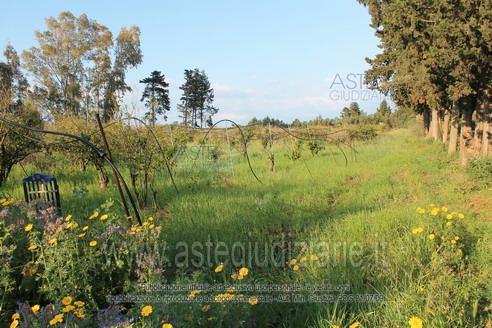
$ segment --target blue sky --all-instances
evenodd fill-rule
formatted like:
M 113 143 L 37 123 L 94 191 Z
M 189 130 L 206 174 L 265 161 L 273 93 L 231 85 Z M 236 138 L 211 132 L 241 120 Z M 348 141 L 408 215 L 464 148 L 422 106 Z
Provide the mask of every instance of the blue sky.
M 71 0 L 26 0 L 4 2 L 0 16 L 0 42 L 2 46 L 9 42 L 20 52 L 36 44 L 33 31 L 44 30 L 44 19 L 67 9 L 77 15 L 83 13 L 109 27 L 115 35 L 122 26 L 138 25 L 141 30 L 141 46 L 144 56 L 142 65 L 128 73 L 128 82 L 133 88 L 132 94 L 128 94 L 125 101 L 138 107 L 140 112 L 144 111 L 139 99 L 143 88 L 137 81 L 156 69 L 163 71 L 171 84 L 170 90 L 173 109 L 169 121 L 177 120 L 176 105 L 180 96 L 179 85 L 183 83 L 183 69 L 197 67 L 206 71 L 215 89 L 217 106 L 221 109 L 217 118 L 230 118 L 244 123 L 254 116 L 258 117 L 271 116 L 289 121 L 295 118 L 309 119 L 319 115 L 332 118 L 338 115 L 342 107 L 354 100 L 358 101 L 362 109 L 370 113 L 374 111 L 383 96 L 364 89 L 357 80 L 367 67 L 364 57 L 371 57 L 378 53 L 378 41 L 369 25 L 370 19 L 366 9 L 353 0 L 290 0 L 250 1 L 212 0 L 147 1 Z

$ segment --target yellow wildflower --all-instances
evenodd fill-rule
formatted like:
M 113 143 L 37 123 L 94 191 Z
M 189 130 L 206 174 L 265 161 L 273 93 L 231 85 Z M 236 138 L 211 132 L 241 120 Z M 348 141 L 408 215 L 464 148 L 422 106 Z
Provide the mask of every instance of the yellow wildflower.
M 424 214 L 425 213 L 425 209 L 420 207 L 419 206 L 416 210 L 417 213 L 420 214 Z
M 318 256 L 316 254 L 312 254 L 310 257 L 311 261 L 314 261 L 312 262 L 317 261 L 318 261 Z
M 149 217 L 148 220 L 149 221 L 151 222 L 155 220 L 154 219 L 153 217 Z
M 31 307 L 32 312 L 35 314 L 38 312 L 39 312 L 40 308 L 40 305 L 35 305 Z
M 30 244 L 28 248 L 29 251 L 35 251 L 33 250 L 37 249 L 37 245 L 33 244 Z
M 449 220 L 446 224 L 447 228 L 448 227 L 452 226 L 452 222 L 450 221 Z
M 170 323 L 163 323 L 162 328 L 173 328 L 173 325 Z
M 146 317 L 150 315 L 153 311 L 153 310 L 152 306 L 148 305 L 144 306 L 141 310 L 141 316 Z
M 91 247 L 95 247 L 97 245 L 97 241 L 94 240 L 90 242 L 89 245 Z
M 75 316 L 76 316 L 80 319 L 86 318 L 85 317 L 85 313 L 83 309 L 78 309 L 74 311 Z
M 67 296 L 62 299 L 62 304 L 66 306 L 71 304 L 73 299 L 71 298 L 73 297 Z
M 348 327 L 351 328 L 360 328 L 361 326 L 361 324 L 357 321 L 353 323 Z
M 19 325 L 19 321 L 17 320 L 13 320 L 10 325 L 9 328 L 17 328 Z
M 57 239 L 55 238 L 53 238 L 49 240 L 48 243 L 49 245 L 53 246 L 57 244 Z
M 439 213 L 439 209 L 437 208 L 433 208 L 431 211 L 431 215 L 435 216 Z
M 421 233 L 425 230 L 421 227 L 416 227 L 418 228 L 415 228 L 412 230 L 412 234 L 416 234 Z
M 411 328 L 422 328 L 423 326 L 423 321 L 419 317 L 413 316 L 409 319 L 408 323 L 410 327 Z
M 62 312 L 67 313 L 72 311 L 76 308 L 72 305 L 69 305 L 65 306 L 62 310 Z
M 196 296 L 200 294 L 201 291 L 199 290 L 193 290 L 195 291 L 191 291 L 188 295 L 188 299 L 192 300 L 196 298 Z
M 222 271 L 224 266 L 222 263 L 216 267 L 214 271 L 217 273 L 223 272 Z
M 99 216 L 99 212 L 95 211 L 89 218 L 89 220 L 92 220 L 98 217 Z
M 82 233 L 77 236 L 80 238 L 81 238 L 85 237 L 86 233 Z
M 457 241 L 461 238 L 459 236 L 455 236 L 454 239 L 455 240 Z
M 465 217 L 463 213 L 459 213 L 458 216 L 458 218 L 463 219 L 465 218 L 463 217 Z
M 202 312 L 207 312 L 209 311 L 211 306 L 208 304 L 206 305 L 204 305 L 201 309 Z
M 300 266 L 298 265 L 294 265 L 292 269 L 293 271 L 297 271 L 300 270 Z
M 338 325 L 331 325 L 330 328 L 340 328 L 340 326 Z
M 239 275 L 243 276 L 247 276 L 249 272 L 249 269 L 245 267 L 241 268 L 239 271 Z
M 88 227 L 87 225 L 83 227 L 82 230 L 82 231 L 86 231 L 89 230 L 89 225 Z
M 53 319 L 49 321 L 50 325 L 56 325 L 58 323 L 62 323 L 64 318 L 64 315 L 62 314 L 57 314 L 59 315 L 55 315 Z
M 451 244 L 453 244 L 453 245 L 457 243 L 457 241 L 453 239 L 452 241 L 451 239 Z
M 249 304 L 254 306 L 255 305 L 259 303 L 257 302 L 259 302 L 257 297 L 253 296 L 249 298 L 248 301 Z
M 296 264 L 297 263 L 297 259 L 293 258 L 294 259 L 291 259 L 289 263 L 292 265 Z
M 420 285 L 417 289 L 417 291 L 420 293 L 422 293 L 426 290 L 422 287 Z
M 239 275 L 237 274 L 232 274 L 231 277 L 233 280 L 237 280 Z
M 72 220 L 72 215 L 68 215 L 64 220 L 66 222 L 68 222 Z
M 307 258 L 306 257 L 302 257 L 299 262 L 302 264 L 306 262 L 307 260 Z
M 451 214 L 447 214 L 446 218 L 449 220 L 451 220 L 453 217 L 453 215 Z
M 446 207 L 442 207 L 441 210 L 443 212 L 447 212 L 448 210 L 448 208 Z
M 24 230 L 27 232 L 31 231 L 33 228 L 33 224 L 29 224 L 25 226 Z
M 85 304 L 85 302 L 81 301 L 75 301 L 74 304 L 78 307 L 83 307 Z
M 14 313 L 11 317 L 12 320 L 19 320 L 20 318 L 20 314 L 16 312 L 17 313 Z
M 103 221 L 107 220 L 109 216 L 106 214 L 105 214 L 101 216 L 100 219 L 102 221 Z
M 155 225 L 154 224 L 150 224 L 149 227 L 150 230 L 154 229 Z
M 435 234 L 429 234 L 428 239 L 430 240 L 434 240 L 435 238 Z

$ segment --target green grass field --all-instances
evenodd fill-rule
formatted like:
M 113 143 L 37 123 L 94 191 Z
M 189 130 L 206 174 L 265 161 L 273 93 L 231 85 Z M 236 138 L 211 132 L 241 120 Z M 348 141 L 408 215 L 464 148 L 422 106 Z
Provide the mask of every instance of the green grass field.
M 292 161 L 285 156 L 290 143 L 275 144 L 276 172 L 269 172 L 267 157 L 259 144 L 253 144 L 249 150 L 253 167 L 263 183 L 258 183 L 251 174 L 243 157 L 239 155 L 229 158 L 225 149 L 218 166 L 208 163 L 197 165 L 192 172 L 177 164 L 176 178 L 180 193 L 175 193 L 164 171 L 154 178 L 154 187 L 158 192 L 159 210 L 146 209 L 145 216 L 154 216 L 162 228 L 157 243 L 169 245 L 166 251 L 168 260 L 159 279 L 172 283 L 220 283 L 231 282 L 229 275 L 240 267 L 249 267 L 248 276 L 240 284 L 315 284 L 350 285 L 349 294 L 380 294 L 384 299 L 380 302 L 288 303 L 272 303 L 259 301 L 257 305 L 212 304 L 205 312 L 202 304 L 153 304 L 155 316 L 136 324 L 142 326 L 156 326 L 164 318 L 176 327 L 202 326 L 247 327 L 329 327 L 334 324 L 345 328 L 358 321 L 362 327 L 407 327 L 412 316 L 423 319 L 424 327 L 484 327 L 492 323 L 492 196 L 490 190 L 479 188 L 453 159 L 448 159 L 444 147 L 420 137 L 413 130 L 401 129 L 382 134 L 374 142 L 357 144 L 356 160 L 348 151 L 348 167 L 336 148 L 324 150 L 317 157 L 304 150 L 304 160 Z M 59 157 L 55 172 L 45 172 L 56 176 L 61 187 L 63 211 L 77 218 L 87 217 L 99 206 L 109 199 L 115 200 L 111 210 L 125 224 L 113 183 L 105 190 L 100 189 L 93 171 L 82 172 Z M 217 255 L 220 260 L 199 266 L 178 267 L 174 260 L 179 253 L 179 242 L 202 243 L 224 243 L 229 249 L 235 244 L 280 245 L 274 255 L 281 263 L 258 264 L 258 257 L 263 258 L 268 252 L 262 249 L 255 256 L 240 248 L 233 249 L 233 254 L 222 256 L 212 249 L 211 258 Z M 20 181 L 26 173 L 17 168 L 1 192 L 22 200 Z M 225 267 L 221 273 L 215 273 L 214 269 L 222 261 Z M 40 169 L 28 164 L 25 169 L 30 173 Z M 418 207 L 426 209 L 425 215 L 416 213 Z M 231 262 L 232 257 L 242 260 L 235 265 Z M 430 213 L 433 208 L 440 208 L 435 216 Z M 411 232 L 420 226 L 424 232 Z M 448 214 L 453 216 L 452 220 L 445 219 Z M 465 219 L 457 218 L 461 212 Z

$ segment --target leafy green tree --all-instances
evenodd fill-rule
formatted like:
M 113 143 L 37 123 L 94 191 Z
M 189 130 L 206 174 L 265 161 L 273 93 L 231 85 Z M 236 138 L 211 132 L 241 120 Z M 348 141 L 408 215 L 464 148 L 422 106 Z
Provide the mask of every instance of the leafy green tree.
M 150 110 L 145 114 L 145 118 L 151 122 L 151 125 L 155 125 L 157 119 L 157 115 L 163 115 L 165 121 L 167 119 L 166 112 L 170 110 L 169 89 L 168 91 L 169 84 L 165 80 L 165 76 L 161 72 L 157 71 L 152 71 L 150 77 L 143 79 L 139 82 L 145 84 L 145 88 L 142 96 L 141 101 L 145 101 L 145 105 Z
M 391 109 L 386 100 L 383 100 L 379 106 L 377 110 L 377 113 L 382 117 L 388 117 L 391 113 Z
M 69 12 L 61 12 L 57 18 L 51 17 L 46 20 L 46 32 L 35 31 L 38 46 L 25 51 L 22 56 L 24 66 L 33 76 L 34 86 L 32 91 L 34 98 L 41 107 L 45 108 L 50 115 L 66 114 L 87 117 L 93 111 L 102 111 L 102 116 L 106 121 L 112 118 L 118 110 L 118 103 L 124 93 L 130 89 L 125 80 L 126 73 L 129 68 L 138 66 L 142 60 L 142 56 L 140 48 L 140 32 L 138 27 L 122 28 L 114 42 L 111 32 L 107 27 L 89 18 L 84 14 L 78 17 Z
M 344 120 L 350 123 L 356 123 L 360 120 L 359 119 L 362 114 L 362 112 L 357 102 L 353 102 L 348 106 L 350 107 L 345 107 L 342 109 L 340 117 Z

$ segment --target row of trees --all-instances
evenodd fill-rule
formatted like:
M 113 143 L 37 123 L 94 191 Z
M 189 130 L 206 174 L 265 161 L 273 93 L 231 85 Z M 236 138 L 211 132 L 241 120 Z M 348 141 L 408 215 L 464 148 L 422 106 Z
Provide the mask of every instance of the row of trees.
M 292 127 L 311 126 L 339 126 L 349 124 L 384 124 L 390 127 L 400 127 L 405 126 L 413 115 L 410 115 L 410 111 L 404 108 L 400 108 L 395 111 L 393 111 L 386 100 L 383 100 L 377 108 L 375 113 L 371 114 L 368 114 L 361 110 L 359 104 L 355 102 L 350 103 L 349 106 L 343 107 L 338 118 L 325 118 L 319 116 L 311 120 L 303 121 L 296 118 L 290 124 L 278 119 L 273 119 L 268 116 L 260 120 L 255 117 L 249 121 L 248 125 L 266 125 L 270 124 L 286 128 L 290 126 Z
M 449 144 L 449 153 L 453 154 L 459 149 L 462 163 L 466 164 L 470 156 L 486 156 L 491 154 L 492 114 L 491 106 L 492 90 L 492 8 L 490 1 L 470 0 L 451 1 L 447 0 L 415 0 L 410 2 L 369 0 L 357 0 L 367 7 L 372 18 L 372 26 L 381 42 L 380 47 L 383 51 L 372 59 L 367 59 L 371 67 L 366 73 L 366 81 L 370 87 L 390 95 L 397 106 L 411 108 L 421 117 L 427 136 Z

